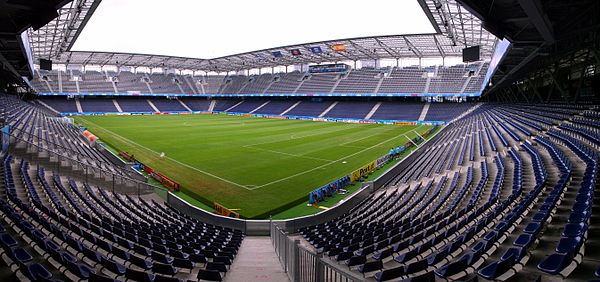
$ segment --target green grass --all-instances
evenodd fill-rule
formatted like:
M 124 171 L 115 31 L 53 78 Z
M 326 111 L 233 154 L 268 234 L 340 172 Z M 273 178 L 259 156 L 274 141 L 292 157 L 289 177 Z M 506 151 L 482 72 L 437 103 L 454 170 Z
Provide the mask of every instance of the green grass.
M 286 219 L 290 218 L 310 215 L 318 213 L 322 210 L 311 205 L 307 205 L 307 202 L 303 202 L 279 213 L 272 216 L 272 219 Z M 317 205 L 330 208 L 345 198 L 351 195 L 362 187 L 362 184 L 356 183 L 353 185 L 345 188 L 343 188 L 349 192 L 345 194 L 335 194 L 334 196 L 327 198 L 327 202 L 322 202 Z M 408 149 L 401 154 L 400 157 L 390 162 L 380 169 L 375 171 L 369 175 L 364 181 L 370 181 L 374 180 L 388 170 L 392 166 L 400 161 L 418 147 L 413 146 Z M 440 130 L 438 129 L 436 132 Z
M 341 177 L 387 153 L 391 147 L 403 144 L 416 135 L 415 131 L 423 133 L 432 126 L 402 126 L 321 122 L 271 119 L 222 115 L 147 115 L 143 116 L 96 116 L 76 117 L 77 122 L 87 127 L 105 142 L 115 148 L 131 153 L 139 160 L 181 184 L 182 192 L 211 208 L 213 200 L 231 209 L 240 209 L 239 213 L 246 218 L 264 218 L 300 204 L 307 200 L 308 192 Z M 161 152 L 165 152 L 165 157 L 160 157 Z

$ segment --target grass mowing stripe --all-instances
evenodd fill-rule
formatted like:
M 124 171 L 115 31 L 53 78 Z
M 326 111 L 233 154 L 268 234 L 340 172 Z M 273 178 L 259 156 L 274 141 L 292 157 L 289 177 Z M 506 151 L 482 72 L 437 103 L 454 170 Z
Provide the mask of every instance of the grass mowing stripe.
M 248 187 L 220 177 L 210 173 L 191 166 L 187 164 L 181 162 L 170 157 L 166 156 L 162 157 L 170 160 L 184 166 L 215 178 L 228 183 L 231 184 L 235 185 L 242 188 L 248 189 Z M 92 122 L 88 121 L 89 123 L 93 124 L 98 127 L 101 128 L 124 141 L 125 142 L 131 143 L 139 147 L 158 155 L 161 155 L 161 153 L 155 151 L 149 148 L 128 139 L 120 135 L 102 127 Z
M 398 137 L 394 137 L 383 141 L 370 147 L 361 150 L 350 155 L 345 156 L 341 158 L 322 165 L 306 171 L 289 176 L 269 183 L 259 186 L 253 188 L 251 189 L 256 189 L 260 188 L 289 179 L 313 171 L 332 164 L 342 160 L 372 149 L 381 145 L 382 144 L 387 143 L 394 139 L 398 138 L 399 136 Z M 405 137 L 407 136 L 405 135 L 400 135 Z
M 139 160 L 160 171 L 181 184 L 182 191 L 210 206 L 212 200 L 231 208 L 239 208 L 241 215 L 250 218 L 266 217 L 305 200 L 309 192 L 350 172 L 387 153 L 390 147 L 406 143 L 406 139 L 416 136 L 415 130 L 422 134 L 430 127 L 335 123 L 294 120 L 285 120 L 219 115 L 149 115 L 145 116 L 97 116 L 77 117 L 76 120 L 87 125 L 92 132 L 114 147 L 134 154 Z M 245 187 L 241 187 L 196 171 L 206 172 Z M 340 160 L 326 166 L 321 165 L 331 162 L 326 160 Z M 159 158 L 159 152 L 165 152 L 166 158 Z M 259 143 L 251 148 L 243 146 Z M 254 188 L 268 184 L 258 189 Z

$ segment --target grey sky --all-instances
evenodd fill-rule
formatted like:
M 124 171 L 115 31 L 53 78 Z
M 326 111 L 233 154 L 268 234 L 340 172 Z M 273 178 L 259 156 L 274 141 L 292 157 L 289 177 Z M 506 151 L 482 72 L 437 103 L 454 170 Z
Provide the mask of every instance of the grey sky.
M 83 51 L 103 51 L 154 54 L 200 58 L 212 58 L 280 46 L 318 41 L 367 36 L 424 33 L 435 32 L 416 0 L 330 0 L 308 1 L 268 0 L 245 1 L 241 0 L 202 1 L 198 0 L 103 0 L 75 44 L 72 50 Z

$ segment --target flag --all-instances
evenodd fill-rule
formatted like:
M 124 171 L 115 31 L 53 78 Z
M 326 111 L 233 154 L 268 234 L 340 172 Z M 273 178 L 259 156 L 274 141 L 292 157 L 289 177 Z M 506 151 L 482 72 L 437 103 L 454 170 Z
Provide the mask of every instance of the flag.
M 333 46 L 332 44 L 332 49 L 335 51 L 346 51 L 346 48 L 344 44 L 334 44 Z
M 274 57 L 282 57 L 283 55 L 281 51 L 275 51 L 271 52 Z
M 300 55 L 301 55 L 301 53 L 299 49 L 292 49 L 291 51 L 290 49 L 290 53 L 295 56 Z
M 322 50 L 320 46 L 313 46 L 315 47 L 310 47 L 311 52 L 316 54 L 318 53 L 322 53 Z
M 262 61 L 266 59 L 266 56 L 263 54 L 258 53 L 260 54 L 255 54 L 255 57 L 260 61 Z

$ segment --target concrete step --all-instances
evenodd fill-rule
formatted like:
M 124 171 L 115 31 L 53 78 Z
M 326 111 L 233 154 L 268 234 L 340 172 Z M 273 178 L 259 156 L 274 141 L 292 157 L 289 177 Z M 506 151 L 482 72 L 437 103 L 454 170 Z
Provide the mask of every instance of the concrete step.
M 244 238 L 237 255 L 231 267 L 223 281 L 227 282 L 242 281 L 261 281 L 266 282 L 271 281 L 275 282 L 284 281 L 290 281 L 287 275 L 283 269 L 276 254 L 272 244 L 270 238 L 265 236 L 249 236 Z

